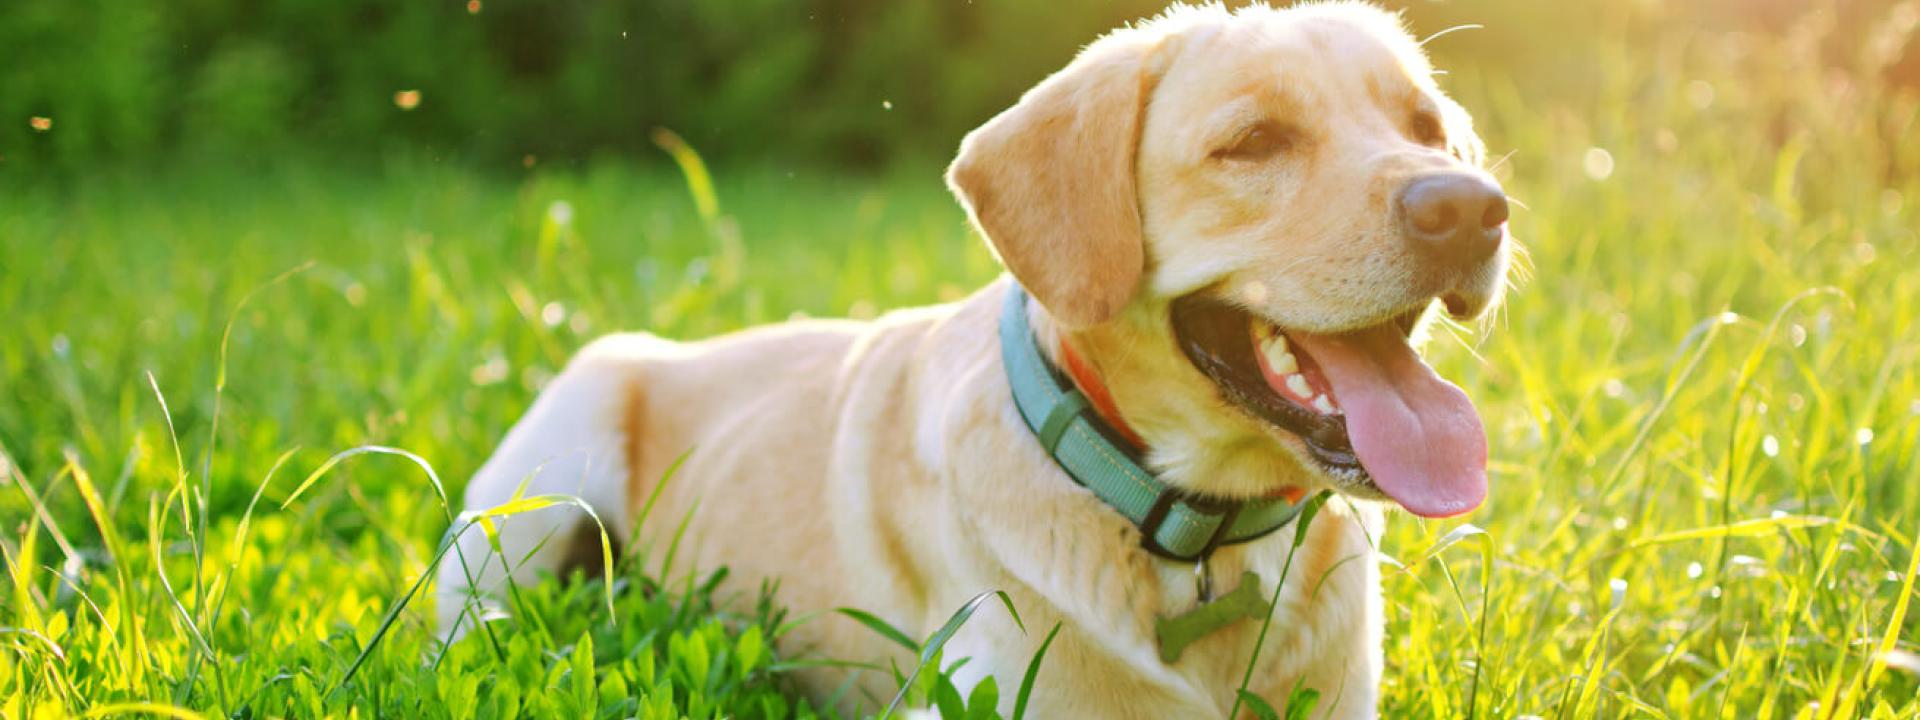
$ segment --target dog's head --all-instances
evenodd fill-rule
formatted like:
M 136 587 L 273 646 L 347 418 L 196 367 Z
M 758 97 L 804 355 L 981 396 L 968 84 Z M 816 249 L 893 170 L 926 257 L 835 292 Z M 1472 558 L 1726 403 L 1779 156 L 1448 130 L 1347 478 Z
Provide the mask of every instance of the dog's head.
M 1410 339 L 1432 306 L 1460 319 L 1480 316 L 1500 298 L 1507 266 L 1506 200 L 1498 184 L 1480 166 L 1483 152 L 1467 114 L 1436 87 L 1427 58 L 1396 17 L 1366 4 L 1341 2 L 1272 9 L 1177 8 L 1150 22 L 1106 36 L 965 139 L 947 179 L 1001 260 L 1108 383 L 1124 419 L 1149 441 L 1152 460 L 1172 481 L 1203 492 L 1251 496 L 1286 486 L 1327 485 L 1359 497 L 1388 497 L 1419 515 L 1450 516 L 1476 507 L 1486 493 L 1485 434 L 1467 397 L 1420 361 Z

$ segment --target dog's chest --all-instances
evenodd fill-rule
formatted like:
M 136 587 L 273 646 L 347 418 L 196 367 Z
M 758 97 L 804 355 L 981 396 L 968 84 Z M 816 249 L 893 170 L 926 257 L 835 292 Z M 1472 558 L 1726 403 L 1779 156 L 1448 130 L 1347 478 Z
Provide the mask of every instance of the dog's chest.
M 1278 703 L 1297 684 L 1335 684 L 1354 667 L 1377 667 L 1380 648 L 1380 597 L 1378 568 L 1367 531 L 1367 519 L 1355 513 L 1334 512 L 1321 516 L 1298 547 L 1293 546 L 1290 530 L 1277 533 L 1275 541 L 1225 549 L 1206 564 L 1158 562 L 1156 570 L 1161 599 L 1147 629 L 1162 666 L 1180 680 L 1173 685 L 1196 702 L 1229 705 L 1249 665 L 1255 665 L 1250 689 Z M 1218 608 L 1225 602 L 1235 606 L 1173 634 L 1157 632 L 1210 606 Z M 1165 642 L 1180 641 L 1178 657 L 1168 662 Z M 1242 612 L 1246 600 L 1257 593 L 1258 613 Z M 1320 688 L 1329 695 L 1338 687 Z

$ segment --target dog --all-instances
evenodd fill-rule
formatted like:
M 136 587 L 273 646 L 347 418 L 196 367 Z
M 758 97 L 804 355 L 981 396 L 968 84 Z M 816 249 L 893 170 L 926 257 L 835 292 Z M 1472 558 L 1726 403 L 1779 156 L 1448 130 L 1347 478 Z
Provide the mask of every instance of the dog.
M 1485 430 L 1467 396 L 1424 364 L 1415 349 L 1434 318 L 1477 319 L 1502 299 L 1511 248 L 1504 191 L 1487 171 L 1470 116 L 1436 86 L 1429 62 L 1398 16 L 1364 3 L 1332 2 L 1277 8 L 1180 7 L 1104 36 L 963 140 L 946 180 L 1009 275 L 952 304 L 890 312 L 872 322 L 800 320 L 688 343 L 629 333 L 593 341 L 547 386 L 466 488 L 465 507 L 483 511 L 523 493 L 575 495 L 592 507 L 613 537 L 626 537 L 651 498 L 651 520 L 636 529 L 641 544 L 662 548 L 685 520 L 681 552 L 701 568 L 727 567 L 736 590 L 777 579 L 779 602 L 811 618 L 781 640 L 785 652 L 912 668 L 917 658 L 833 608 L 857 607 L 922 638 L 978 593 L 1004 590 L 1031 633 L 997 612 L 977 614 L 945 647 L 962 691 L 990 675 L 1011 688 L 1051 627 L 1058 626 L 1028 710 L 1040 718 L 1200 718 L 1228 716 L 1250 661 L 1252 691 L 1278 706 L 1298 687 L 1320 692 L 1315 717 L 1373 717 L 1383 670 L 1381 590 L 1375 543 L 1392 506 L 1433 518 L 1474 510 L 1487 494 Z M 585 514 L 562 506 L 499 520 L 500 558 L 477 528 L 456 539 L 465 563 L 444 562 L 437 589 L 442 627 L 455 634 L 497 606 L 505 584 L 565 567 Z M 871 713 L 897 689 L 889 673 L 820 667 L 801 679 L 820 698 L 854 675 L 843 701 Z M 1232 596 L 1240 619 L 1171 630 L 1196 610 Z M 1319 491 L 1335 492 L 1302 533 L 1298 517 Z

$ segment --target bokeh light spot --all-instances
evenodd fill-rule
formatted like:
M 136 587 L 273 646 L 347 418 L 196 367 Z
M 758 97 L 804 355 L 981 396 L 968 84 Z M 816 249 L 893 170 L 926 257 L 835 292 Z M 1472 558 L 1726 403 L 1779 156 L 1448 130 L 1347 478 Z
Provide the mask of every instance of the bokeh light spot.
M 490 355 L 487 360 L 471 369 L 470 374 L 470 381 L 477 386 L 486 386 L 498 383 L 506 379 L 510 372 L 510 367 L 504 356 L 496 352 Z
M 1661 153 L 1671 154 L 1679 150 L 1679 135 L 1669 128 L 1660 128 L 1655 135 L 1655 146 Z
M 421 101 L 421 91 L 410 89 L 396 92 L 394 96 L 394 105 L 403 111 L 410 111 L 416 109 L 419 105 Z
M 32 129 L 38 132 L 48 132 L 52 127 L 52 120 L 50 117 L 38 116 L 34 116 L 29 119 L 29 124 Z
M 1246 282 L 1241 289 L 1241 296 L 1249 306 L 1258 307 L 1266 304 L 1270 296 L 1268 287 L 1262 282 L 1255 280 Z
M 1695 80 L 1688 83 L 1686 93 L 1689 102 L 1696 110 L 1705 110 L 1712 106 L 1716 97 L 1716 91 L 1712 84 L 1703 80 Z
M 1613 174 L 1615 167 L 1614 157 L 1607 150 L 1597 147 L 1591 147 L 1585 153 L 1582 164 L 1586 175 L 1593 180 L 1605 180 Z

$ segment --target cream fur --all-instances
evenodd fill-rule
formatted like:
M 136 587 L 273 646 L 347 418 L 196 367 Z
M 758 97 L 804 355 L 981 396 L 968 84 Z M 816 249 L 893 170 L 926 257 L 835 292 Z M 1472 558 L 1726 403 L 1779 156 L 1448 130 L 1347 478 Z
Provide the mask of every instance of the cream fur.
M 989 672 L 1010 690 L 1048 627 L 1063 625 L 1042 671 L 1031 718 L 1196 718 L 1225 716 L 1259 626 L 1244 621 L 1203 639 L 1171 666 L 1158 660 L 1152 621 L 1197 603 L 1192 566 L 1156 559 L 1141 549 L 1133 526 L 1065 476 L 1041 450 L 1012 407 L 995 327 L 1010 282 L 1001 279 L 960 303 L 891 313 L 872 323 L 801 321 L 685 344 L 637 334 L 606 337 L 583 350 L 543 393 L 469 485 L 465 505 L 480 509 L 506 500 L 529 477 L 530 491 L 581 495 L 621 537 L 669 465 L 691 451 L 638 537 L 656 548 L 689 516 L 686 548 L 697 567 L 730 566 L 735 595 L 747 599 L 763 579 L 778 579 L 781 600 L 800 614 L 820 614 L 786 639 L 785 652 L 912 665 L 892 643 L 829 610 L 857 606 L 924 637 L 970 596 L 995 588 L 1009 593 L 1032 632 L 1022 635 L 1000 611 L 980 612 L 949 647 L 948 658 L 971 657 L 961 678 L 970 684 Z M 1363 4 L 1340 2 L 1285 9 L 1183 8 L 1106 37 L 964 142 L 949 181 L 1000 256 L 1041 301 L 1033 320 L 1047 347 L 1064 340 L 1094 364 L 1169 483 L 1228 497 L 1331 485 L 1300 460 L 1298 441 L 1241 415 L 1177 351 L 1167 325 L 1167 303 L 1179 294 L 1214 286 L 1238 293 L 1249 308 L 1291 327 L 1326 331 L 1377 323 L 1451 292 L 1480 314 L 1500 296 L 1504 256 L 1470 272 L 1438 278 L 1402 247 L 1391 226 L 1390 193 L 1415 173 L 1443 169 L 1477 172 L 1480 151 L 1466 115 L 1433 85 L 1426 59 L 1395 17 Z M 1251 689 L 1279 703 L 1298 682 L 1324 693 L 1318 717 L 1373 717 L 1382 669 L 1379 572 L 1372 544 L 1384 525 L 1382 505 L 1336 499 L 1314 524 L 1285 584 Z M 565 562 L 564 538 L 583 516 L 560 507 L 505 520 L 500 535 L 518 581 Z M 1299 130 L 1301 142 L 1285 157 L 1265 163 L 1227 164 L 1210 155 L 1250 120 L 1277 116 Z M 1219 551 L 1212 572 L 1223 579 L 1252 568 L 1272 592 L 1290 545 L 1291 530 Z M 505 576 L 498 556 L 475 578 L 448 563 L 438 588 L 443 627 L 451 626 L 473 594 L 495 605 Z M 1425 147 L 1409 136 L 1407 117 L 1424 106 L 1443 118 L 1447 144 Z M 857 678 L 869 713 L 895 689 L 883 672 Z M 806 677 L 813 690 L 829 693 L 844 676 L 826 669 Z M 489 553 L 477 530 L 458 541 L 469 559 Z

